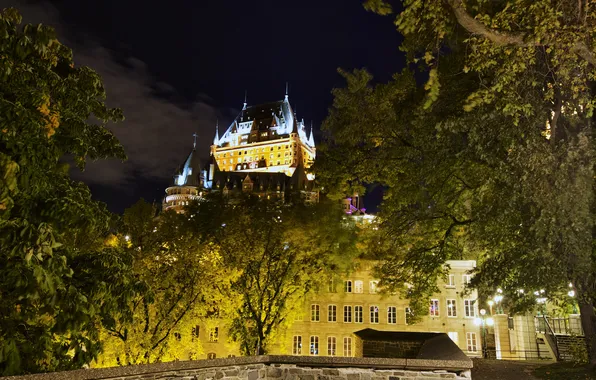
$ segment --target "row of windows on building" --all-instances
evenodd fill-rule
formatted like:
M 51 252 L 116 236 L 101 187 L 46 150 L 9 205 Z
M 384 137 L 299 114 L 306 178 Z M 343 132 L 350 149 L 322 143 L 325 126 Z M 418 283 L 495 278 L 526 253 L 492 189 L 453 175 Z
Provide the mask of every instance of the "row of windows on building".
M 364 293 L 364 281 L 360 280 L 344 280 L 344 293 Z M 373 294 L 378 292 L 378 280 L 369 281 L 369 293 Z M 447 287 L 456 287 L 455 274 L 449 274 L 447 278 L 447 283 L 444 285 Z M 337 293 L 337 285 L 335 280 L 330 280 L 328 286 L 328 293 Z M 471 280 L 471 275 L 465 274 L 462 277 L 462 284 L 465 285 L 469 284 Z
M 303 349 L 302 336 L 300 335 L 293 336 L 292 349 L 292 355 L 299 355 L 308 354 L 314 356 L 320 355 L 319 346 L 319 336 L 311 335 L 309 341 L 308 352 L 304 352 Z M 466 332 L 466 348 L 469 353 L 474 353 L 478 352 L 477 337 L 475 332 Z M 329 356 L 340 356 L 337 345 L 337 338 L 334 336 L 327 336 L 326 355 Z M 349 357 L 353 356 L 352 337 L 343 337 L 343 349 L 341 352 L 341 356 Z M 459 345 L 457 332 L 449 332 L 448 335 L 455 343 Z
M 244 150 L 244 152 L 241 150 L 238 151 L 238 156 L 251 154 L 252 155 L 255 153 L 265 153 L 267 150 L 266 146 L 262 148 L 258 148 L 249 150 Z M 217 158 L 223 157 L 224 158 L 228 157 L 228 152 L 224 152 L 224 153 L 217 154 Z M 230 151 L 229 153 L 229 157 L 233 157 L 235 152 L 236 151 Z M 297 147 L 296 148 L 296 144 L 291 144 L 291 147 L 296 151 Z M 277 150 L 281 150 L 282 146 L 283 145 L 277 145 Z M 269 148 L 269 152 L 274 151 L 274 147 L 273 146 Z M 285 145 L 285 149 L 289 149 L 290 145 Z
M 364 307 L 360 305 L 343 305 L 343 323 L 364 323 Z M 463 302 L 464 317 L 471 318 L 476 317 L 475 304 L 476 301 L 472 299 L 464 299 Z M 380 308 L 376 305 L 371 305 L 368 309 L 368 322 L 372 324 L 379 324 Z M 457 299 L 446 299 L 447 309 L 446 313 L 447 317 L 458 317 Z M 438 318 L 441 314 L 440 307 L 440 300 L 431 298 L 429 306 L 429 316 Z M 327 307 L 327 322 L 338 322 L 338 309 L 336 304 L 329 304 Z M 386 310 L 386 320 L 388 324 L 397 324 L 397 306 L 388 306 Z M 319 304 L 311 304 L 311 309 L 310 322 L 321 322 L 321 309 Z M 406 324 L 409 324 L 414 315 L 411 309 L 407 307 L 404 310 L 404 320 Z

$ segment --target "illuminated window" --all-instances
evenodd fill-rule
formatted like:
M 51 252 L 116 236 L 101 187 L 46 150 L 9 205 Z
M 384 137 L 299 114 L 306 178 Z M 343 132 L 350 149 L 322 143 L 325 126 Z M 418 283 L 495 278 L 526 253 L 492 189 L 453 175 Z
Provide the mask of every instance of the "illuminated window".
M 374 305 L 371 305 L 369 309 L 370 313 L 370 323 L 374 324 L 379 323 L 379 310 L 378 306 Z
M 327 355 L 330 356 L 335 356 L 336 354 L 336 337 L 328 337 L 327 342 Z
M 476 316 L 475 309 L 475 300 L 468 299 L 464 299 L 464 309 L 465 317 L 474 317 Z
M 344 306 L 344 320 L 343 318 L 344 323 L 351 323 L 352 321 L 352 306 Z
M 293 339 L 293 349 L 292 351 L 293 355 L 301 355 L 302 343 L 302 337 L 300 336 L 294 336 Z
M 328 305 L 328 322 L 335 322 L 337 321 L 336 317 L 337 319 L 336 313 L 337 315 L 337 309 L 336 305 Z
M 477 352 L 477 344 L 476 333 L 472 332 L 467 332 L 466 335 L 467 344 L 467 348 L 468 352 Z
M 449 287 L 455 287 L 455 275 L 453 274 L 449 274 L 447 280 L 448 280 L 446 286 Z
M 354 281 L 354 293 L 363 293 L 363 281 L 359 280 L 355 280 L 357 281 Z
M 363 307 L 361 306 L 354 306 L 354 322 L 357 323 L 363 323 Z
M 330 279 L 328 283 L 328 292 L 331 293 L 337 293 L 336 286 L 334 279 Z
M 344 283 L 344 291 L 347 293 L 352 293 L 352 281 L 350 280 L 346 280 Z
M 397 322 L 397 308 L 394 306 L 389 306 L 387 310 L 387 323 L 392 324 L 396 324 Z
M 320 320 L 320 310 L 319 305 L 315 304 L 312 304 L 311 307 L 311 321 L 315 322 L 319 322 Z
M 430 301 L 429 310 L 429 315 L 432 317 L 438 317 L 439 315 L 439 300 L 435 299 L 431 299 Z
M 457 313 L 456 300 L 454 299 L 447 299 L 447 313 L 448 317 L 457 317 Z
M 377 289 L 378 281 L 370 281 L 369 284 L 369 292 L 372 294 L 377 293 Z
M 319 340 L 318 336 L 311 336 L 310 339 L 310 354 L 313 355 L 318 355 L 319 353 Z
M 344 337 L 343 342 L 343 356 L 347 357 L 351 357 L 352 355 L 352 338 L 350 337 Z

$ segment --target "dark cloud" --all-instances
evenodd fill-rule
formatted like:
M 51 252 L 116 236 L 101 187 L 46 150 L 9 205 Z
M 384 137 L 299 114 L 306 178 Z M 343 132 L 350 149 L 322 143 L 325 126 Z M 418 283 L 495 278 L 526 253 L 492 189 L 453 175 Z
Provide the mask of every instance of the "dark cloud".
M 76 177 L 92 185 L 96 184 L 119 189 L 129 189 L 139 182 L 167 183 L 175 169 L 187 155 L 192 146 L 194 131 L 199 134 L 198 147 L 201 152 L 207 152 L 212 138 L 216 119 L 229 117 L 230 110 L 220 110 L 209 104 L 210 97 L 205 94 L 196 94 L 194 103 L 182 102 L 173 87 L 150 74 L 146 63 L 134 57 L 116 57 L 115 53 L 90 36 L 75 35 L 61 19 L 58 10 L 47 2 L 28 2 L 5 0 L 0 0 L 0 8 L 14 7 L 20 10 L 24 23 L 42 23 L 53 26 L 57 30 L 61 42 L 73 49 L 76 64 L 91 67 L 101 75 L 107 94 L 107 102 L 109 106 L 123 109 L 126 121 L 108 126 L 122 143 L 129 158 L 126 162 L 111 160 L 89 163 L 84 173 L 72 173 Z

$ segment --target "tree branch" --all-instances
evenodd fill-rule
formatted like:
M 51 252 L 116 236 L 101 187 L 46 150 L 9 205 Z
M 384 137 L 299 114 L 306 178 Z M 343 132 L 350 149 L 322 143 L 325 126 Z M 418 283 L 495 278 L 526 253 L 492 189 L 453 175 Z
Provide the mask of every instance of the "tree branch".
M 512 34 L 500 32 L 489 28 L 473 17 L 466 11 L 462 0 L 445 0 L 447 4 L 451 7 L 458 22 L 462 26 L 470 33 L 479 35 L 489 40 L 499 46 L 513 45 L 520 47 L 546 45 L 538 43 L 529 43 L 524 41 L 525 33 Z M 570 50 L 592 65 L 596 66 L 596 58 L 587 45 L 582 41 L 577 41 Z

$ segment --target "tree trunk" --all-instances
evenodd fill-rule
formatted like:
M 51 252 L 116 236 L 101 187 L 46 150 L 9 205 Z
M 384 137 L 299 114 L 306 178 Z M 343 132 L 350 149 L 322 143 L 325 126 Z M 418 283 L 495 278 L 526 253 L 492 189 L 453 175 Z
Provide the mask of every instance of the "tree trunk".
M 579 305 L 581 316 L 581 321 L 586 341 L 588 354 L 589 362 L 592 367 L 596 367 L 596 314 L 593 307 L 592 303 L 579 299 Z

